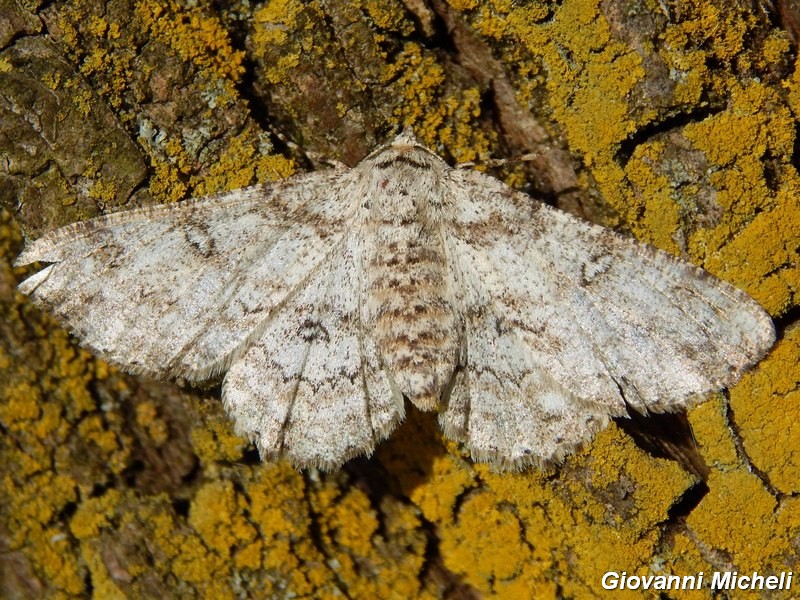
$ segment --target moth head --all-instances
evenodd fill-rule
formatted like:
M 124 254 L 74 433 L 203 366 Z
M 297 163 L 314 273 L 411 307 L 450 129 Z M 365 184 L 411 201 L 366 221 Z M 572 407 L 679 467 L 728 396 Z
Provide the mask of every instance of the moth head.
M 446 168 L 446 163 L 427 147 L 418 141 L 410 127 L 406 127 L 392 142 L 381 147 L 372 152 L 364 161 L 371 164 L 379 169 L 385 169 L 389 167 L 404 164 L 424 171 L 437 166 Z
M 405 126 L 401 133 L 397 135 L 390 145 L 394 147 L 418 147 L 427 150 L 427 148 L 420 143 L 414 134 L 413 129 L 409 126 Z

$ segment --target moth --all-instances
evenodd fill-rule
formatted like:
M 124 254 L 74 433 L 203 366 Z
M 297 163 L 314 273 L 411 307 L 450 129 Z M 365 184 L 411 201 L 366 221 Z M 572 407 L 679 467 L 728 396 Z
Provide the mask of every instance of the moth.
M 295 466 L 334 469 L 355 455 L 369 454 L 404 418 L 406 401 L 423 411 L 436 411 L 444 434 L 466 445 L 474 459 L 510 469 L 557 462 L 614 418 L 634 411 L 644 414 L 684 409 L 713 391 L 733 384 L 770 349 L 776 337 L 770 316 L 745 293 L 678 258 L 545 205 L 487 175 L 451 166 L 405 131 L 352 168 L 324 170 L 197 200 L 115 213 L 58 229 L 29 244 L 15 264 L 46 263 L 45 267 L 22 282 L 19 289 L 52 312 L 95 354 L 131 373 L 196 382 L 222 378 L 222 401 L 238 432 L 255 443 L 264 461 L 286 456 Z

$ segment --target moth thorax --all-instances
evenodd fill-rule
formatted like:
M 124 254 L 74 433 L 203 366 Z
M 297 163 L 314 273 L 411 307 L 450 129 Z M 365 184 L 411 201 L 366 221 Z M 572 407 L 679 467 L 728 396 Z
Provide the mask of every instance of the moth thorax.
M 446 389 L 457 366 L 461 335 L 461 327 L 454 305 L 454 299 L 448 276 L 446 259 L 440 236 L 417 225 L 408 226 L 385 224 L 377 227 L 375 253 L 371 256 L 367 267 L 366 290 L 367 334 L 373 336 L 384 365 L 400 391 L 416 406 L 423 410 L 437 410 L 442 392 Z

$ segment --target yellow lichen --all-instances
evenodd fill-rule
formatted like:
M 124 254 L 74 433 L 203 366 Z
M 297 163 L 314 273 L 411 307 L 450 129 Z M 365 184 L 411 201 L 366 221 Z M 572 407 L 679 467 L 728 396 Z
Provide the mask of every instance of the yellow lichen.
M 287 41 L 288 37 L 286 32 L 295 28 L 298 16 L 303 9 L 302 4 L 296 0 L 270 0 L 262 5 L 253 14 L 254 33 L 253 38 L 253 44 L 257 46 L 276 45 L 282 45 Z
M 405 126 L 411 126 L 420 140 L 434 148 L 448 147 L 458 162 L 473 161 L 488 153 L 489 141 L 485 134 L 476 131 L 469 124 L 480 112 L 480 94 L 478 89 L 465 89 L 458 95 L 441 96 L 446 80 L 443 68 L 433 57 L 422 52 L 422 48 L 416 43 L 408 42 L 385 72 L 385 78 L 405 100 L 395 108 L 395 116 Z
M 339 544 L 351 550 L 359 555 L 367 555 L 373 550 L 372 537 L 379 525 L 376 517 L 372 510 L 368 499 L 363 492 L 356 490 L 351 490 L 333 504 L 327 516 L 326 523 L 331 533 Z
M 56 590 L 66 597 L 74 597 L 84 592 L 84 580 L 85 574 L 67 536 L 61 531 L 53 529 L 44 529 L 29 533 L 25 548 L 42 577 Z
M 175 50 L 180 58 L 206 71 L 208 76 L 236 81 L 244 71 L 242 64 L 244 53 L 233 49 L 231 42 L 219 20 L 198 8 L 186 8 L 169 1 L 148 1 L 136 3 L 136 15 L 139 27 L 148 32 L 156 40 Z
M 194 194 L 200 196 L 242 188 L 252 184 L 283 179 L 293 174 L 294 168 L 293 162 L 278 155 L 263 153 L 258 134 L 249 128 L 241 134 L 230 138 L 225 149 L 220 155 L 218 162 L 211 166 L 208 173 L 193 180 Z
M 454 9 L 463 11 L 475 9 L 479 5 L 478 0 L 454 0 L 449 3 Z
M 148 434 L 156 446 L 160 446 L 167 442 L 169 437 L 168 425 L 158 417 L 158 409 L 152 402 L 146 401 L 136 405 L 136 420 L 139 425 L 145 428 Z
M 529 558 L 529 551 L 524 540 L 523 529 L 510 507 L 501 508 L 492 494 L 478 493 L 471 496 L 465 501 L 456 524 L 443 530 L 440 547 L 446 566 L 453 571 L 462 574 L 468 583 L 481 590 L 491 591 L 490 581 L 496 580 L 505 581 L 514 578 L 520 571 Z M 502 548 L 501 553 L 495 550 Z
M 94 35 L 99 36 L 104 36 L 108 29 L 108 22 L 103 18 L 96 16 L 92 16 L 89 20 L 87 30 Z
M 207 547 L 218 554 L 223 559 L 228 559 L 235 546 L 242 543 L 248 544 L 255 539 L 256 531 L 243 517 L 240 512 L 240 501 L 230 481 L 219 481 L 206 484 L 198 490 L 194 497 L 189 515 L 189 523 L 200 535 Z
M 110 489 L 103 496 L 83 499 L 74 515 L 70 521 L 70 529 L 75 538 L 82 539 L 97 537 L 101 529 L 110 525 L 110 519 L 122 497 L 118 490 Z
M 24 382 L 19 385 L 8 389 L 4 404 L 0 406 L 0 421 L 13 430 L 29 426 L 29 421 L 38 419 L 41 414 L 41 408 L 42 404 L 40 390 L 30 382 Z
M 191 441 L 194 450 L 200 460 L 211 463 L 221 460 L 238 460 L 241 456 L 247 441 L 235 434 L 229 421 L 219 416 L 210 417 L 200 426 L 193 428 L 191 434 Z
M 687 524 L 698 537 L 701 543 L 729 554 L 735 558 L 735 564 L 740 571 L 762 571 L 771 565 L 776 565 L 782 557 L 792 552 L 792 541 L 800 532 L 795 528 L 777 528 L 776 517 L 777 501 L 765 488 L 757 476 L 742 469 L 723 473 L 712 471 L 709 477 L 709 492 L 687 518 Z
M 326 481 L 313 495 L 313 504 L 321 516 L 322 534 L 330 551 L 332 566 L 339 580 L 344 582 L 352 595 L 358 597 L 387 597 L 393 595 L 400 597 L 415 597 L 419 590 L 419 571 L 423 562 L 424 541 L 417 535 L 405 535 L 401 524 L 410 522 L 405 519 L 397 519 L 392 538 L 388 539 L 378 532 L 379 523 L 376 514 L 364 492 L 356 488 L 344 491 Z M 400 546 L 406 549 L 400 557 L 386 553 L 385 547 L 398 537 L 404 541 Z M 382 576 L 376 577 L 370 573 L 373 569 Z M 373 565 L 369 571 L 363 565 Z
M 172 563 L 172 570 L 176 576 L 189 583 L 206 585 L 228 575 L 229 563 L 209 551 L 204 545 L 200 538 L 192 536 L 185 536 L 181 541 L 179 551 Z M 231 590 L 228 589 L 228 596 Z
M 364 2 L 364 9 L 378 28 L 385 30 L 390 30 L 399 32 L 405 35 L 410 35 L 413 31 L 413 24 L 406 18 L 406 14 L 401 10 L 399 5 L 382 1 L 370 1 L 368 0 Z
M 412 413 L 392 438 L 380 446 L 374 459 L 388 478 L 390 492 L 368 492 L 371 478 L 351 485 L 347 474 L 327 477 L 297 473 L 287 464 L 241 464 L 246 441 L 236 436 L 218 405 L 185 400 L 199 416 L 190 437 L 200 462 L 198 483 L 179 488 L 190 509 L 188 519 L 174 509 L 175 498 L 139 492 L 124 496 L 112 488 L 93 498 L 93 483 L 109 482 L 104 467 L 118 473 L 129 463 L 123 413 L 111 403 L 100 411 L 92 385 L 115 376 L 106 365 L 77 350 L 64 331 L 11 310 L 9 323 L 25 319 L 37 353 L 46 355 L 46 373 L 0 349 L 0 367 L 13 374 L 1 383 L 0 423 L 12 439 L 0 458 L 16 468 L 0 477 L 3 526 L 14 549 L 25 553 L 37 574 L 61 595 L 85 595 L 87 576 L 98 594 L 117 594 L 95 544 L 130 525 L 161 560 L 129 566 L 134 577 L 152 570 L 159 581 L 180 581 L 189 594 L 225 598 L 252 576 L 261 582 L 258 594 L 327 597 L 343 590 L 352 597 L 418 597 L 439 589 L 419 581 L 429 552 L 440 553 L 442 563 L 486 596 L 595 596 L 604 570 L 690 574 L 709 569 L 713 550 L 722 549 L 738 568 L 778 568 L 795 558 L 800 522 L 797 493 L 798 469 L 795 416 L 797 335 L 790 329 L 764 364 L 731 390 L 731 414 L 719 395 L 690 412 L 700 449 L 712 469 L 708 493 L 688 516 L 686 529 L 670 518 L 669 509 L 696 481 L 673 463 L 647 456 L 613 425 L 558 470 L 500 474 L 471 463 L 454 443 L 443 444 L 433 416 Z M 783 83 L 785 98 L 768 81 L 743 83 L 713 63 L 736 62 L 742 72 L 784 59 L 789 49 L 782 34 L 770 33 L 761 52 L 748 52 L 754 20 L 738 6 L 693 1 L 668 23 L 660 56 L 677 79 L 673 99 L 676 107 L 695 106 L 708 95 L 726 99 L 714 114 L 680 130 L 707 159 L 722 215 L 718 223 L 691 231 L 685 248 L 692 259 L 750 292 L 775 315 L 791 309 L 798 300 L 797 233 L 800 229 L 797 176 L 793 165 L 794 121 L 800 112 L 800 68 Z M 518 100 L 533 103 L 546 91 L 553 124 L 587 168 L 580 181 L 595 184 L 635 235 L 676 252 L 680 221 L 694 210 L 673 198 L 673 182 L 655 167 L 664 157 L 660 140 L 641 142 L 626 163 L 618 158 L 619 145 L 653 114 L 630 110 L 645 71 L 639 54 L 608 27 L 600 0 L 569 0 L 556 4 L 470 1 L 452 3 L 519 78 Z M 390 110 L 395 121 L 414 125 L 423 141 L 462 160 L 480 159 L 489 149 L 492 136 L 475 128 L 484 100 L 479 86 L 453 86 L 440 58 L 419 42 L 408 42 L 376 69 L 388 96 L 401 99 Z M 187 140 L 171 137 L 152 161 L 151 193 L 164 202 L 286 176 L 292 168 L 288 161 L 263 151 L 257 128 L 249 126 L 225 141 L 219 162 L 199 172 Z M 150 43 L 161 43 L 201 75 L 197 83 L 228 101 L 235 99 L 242 58 L 208 8 L 161 2 L 137 4 L 136 28 Z M 338 68 L 340 57 L 312 31 L 323 4 L 275 0 L 260 6 L 251 40 L 255 49 L 286 44 L 283 56 L 267 66 L 267 80 L 283 84 L 291 70 L 309 59 Z M 111 106 L 118 107 L 127 89 L 132 45 L 122 50 L 81 44 L 87 32 L 101 40 L 121 40 L 128 34 L 110 15 L 90 15 L 88 7 L 48 21 L 91 78 L 112 75 L 98 86 Z M 410 31 L 391 8 L 364 1 L 360 14 L 380 28 Z M 158 408 L 147 401 L 139 403 L 133 416 L 158 445 L 165 432 Z M 97 96 L 76 93 L 76 107 L 88 115 L 96 108 Z M 744 468 L 745 454 L 768 480 L 766 484 Z M 344 116 L 351 109 L 337 100 L 330 107 Z M 49 75 L 53 90 L 66 85 L 59 75 Z M 96 458 L 98 466 L 83 468 L 80 456 Z M 97 189 L 99 199 L 108 200 L 111 188 Z M 0 243 L 13 234 L 0 229 Z
M 184 198 L 186 194 L 187 188 L 186 184 L 182 181 L 178 170 L 170 164 L 162 162 L 156 162 L 153 166 L 154 171 L 153 176 L 150 180 L 149 189 L 154 198 L 161 202 L 175 202 Z
M 102 598 L 112 600 L 126 600 L 128 597 L 125 593 L 114 581 L 109 575 L 107 567 L 100 552 L 95 548 L 88 544 L 83 546 L 82 551 L 82 555 L 86 563 L 91 574 L 92 588 L 93 593 Z
M 262 565 L 262 561 L 261 557 L 264 550 L 264 543 L 260 540 L 255 540 L 236 551 L 234 558 L 234 563 L 237 569 L 259 569 Z
M 89 197 L 96 199 L 102 202 L 109 203 L 113 202 L 117 197 L 117 189 L 113 182 L 109 182 L 98 179 L 94 181 L 88 191 Z
M 102 449 L 106 453 L 111 453 L 119 449 L 119 443 L 116 434 L 106 428 L 100 415 L 92 415 L 81 421 L 78 430 L 79 434 L 86 439 L 91 441 Z
M 664 150 L 663 143 L 656 142 L 652 144 L 644 144 L 638 148 L 626 166 L 625 173 L 626 179 L 634 188 L 635 201 L 622 216 L 627 219 L 635 215 L 637 210 L 642 212 L 642 218 L 636 220 L 633 229 L 638 237 L 663 249 L 679 255 L 680 249 L 674 237 L 679 227 L 681 218 L 679 206 L 672 198 L 672 187 L 666 175 L 653 170 L 653 165 L 658 164 Z
M 800 328 L 794 327 L 787 331 L 784 339 L 780 340 L 767 359 L 754 371 L 745 375 L 741 382 L 731 390 L 730 397 L 731 407 L 743 440 L 745 450 L 755 466 L 768 477 L 771 484 L 784 494 L 795 494 L 800 492 L 800 361 Z
M 411 500 L 419 507 L 426 519 L 434 523 L 449 523 L 453 517 L 453 512 L 457 499 L 467 490 L 476 485 L 474 472 L 462 461 L 456 461 L 450 456 L 435 457 L 429 476 L 424 484 L 415 486 L 410 495 Z
M 693 432 L 705 460 L 709 466 L 720 469 L 728 469 L 736 466 L 739 460 L 734 440 L 731 433 L 727 419 L 727 404 L 722 395 L 718 394 L 690 411 L 688 415 Z

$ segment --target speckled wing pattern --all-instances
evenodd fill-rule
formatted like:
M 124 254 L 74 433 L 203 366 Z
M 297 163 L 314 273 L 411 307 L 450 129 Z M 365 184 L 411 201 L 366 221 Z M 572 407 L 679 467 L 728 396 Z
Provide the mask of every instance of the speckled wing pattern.
M 626 416 L 629 408 L 640 413 L 673 411 L 690 406 L 711 392 L 732 384 L 770 349 L 775 337 L 772 319 L 751 297 L 701 269 L 664 252 L 535 201 L 492 178 L 473 171 L 450 170 L 448 187 L 457 199 L 447 235 L 448 257 L 458 275 L 467 355 L 449 400 L 439 419 L 449 437 L 465 440 L 477 458 L 509 466 L 559 459 L 606 424 L 610 417 Z
M 451 167 L 405 132 L 353 168 L 320 172 L 203 199 L 118 213 L 59 229 L 29 244 L 16 264 L 51 263 L 19 285 L 21 290 L 52 311 L 96 354 L 136 374 L 201 381 L 223 375 L 223 403 L 239 432 L 254 441 L 264 459 L 287 457 L 298 467 L 335 468 L 353 456 L 370 452 L 403 419 L 406 399 L 421 410 L 437 410 L 444 434 L 466 444 L 474 458 L 510 469 L 558 461 L 615 417 L 630 409 L 644 413 L 679 410 L 734 382 L 769 350 L 775 338 L 771 319 L 749 296 L 688 263 L 540 203 L 486 175 Z

